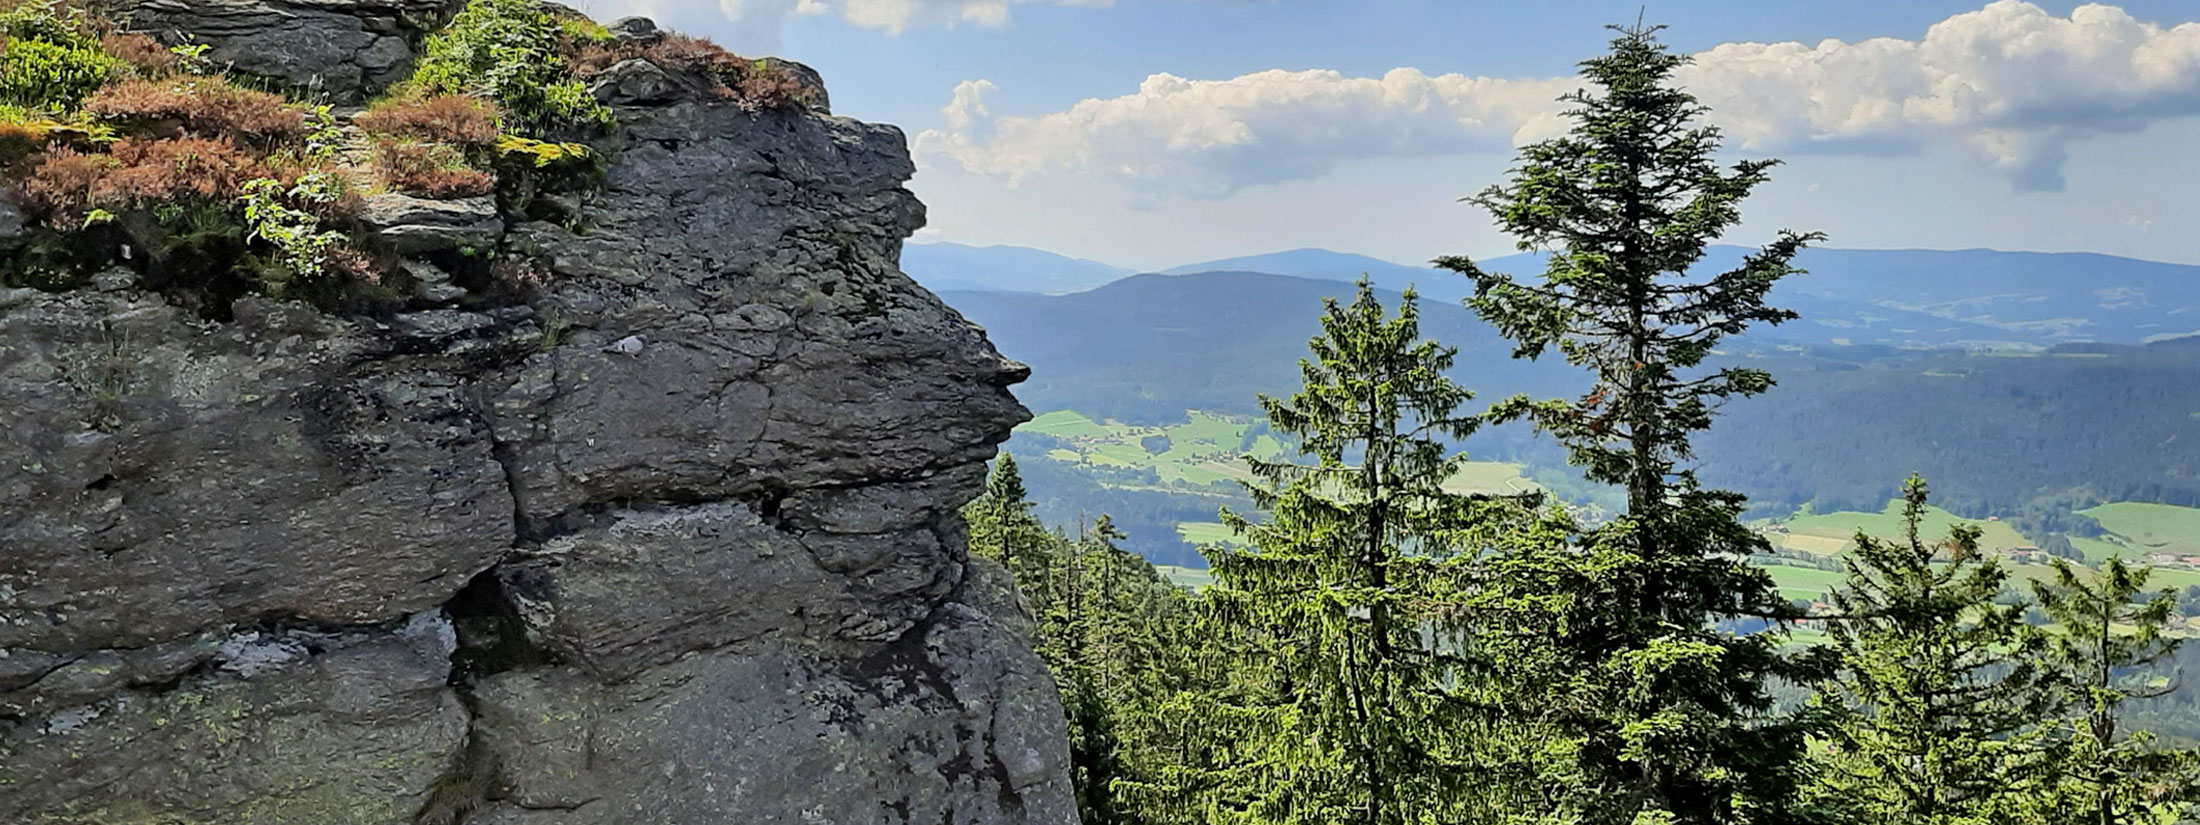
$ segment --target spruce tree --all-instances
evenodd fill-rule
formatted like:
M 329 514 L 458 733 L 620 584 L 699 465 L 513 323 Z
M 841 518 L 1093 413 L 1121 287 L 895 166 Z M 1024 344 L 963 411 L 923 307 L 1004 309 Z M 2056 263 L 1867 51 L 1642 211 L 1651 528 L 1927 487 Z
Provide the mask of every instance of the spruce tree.
M 1035 517 L 1014 458 L 1006 451 L 999 453 L 982 494 L 964 507 L 962 512 L 969 529 L 968 547 L 972 553 L 1001 563 L 1012 576 L 1035 619 L 1042 627 L 1059 620 L 1059 586 L 1054 572 L 1059 563 L 1053 551 L 1060 542 Z M 1048 641 L 1059 642 L 1059 637 L 1042 632 L 1039 644 L 1041 655 L 1053 655 Z
M 1526 655 L 1573 671 L 1545 679 L 1496 660 L 1488 663 L 1493 712 L 1535 714 L 1538 731 L 1490 760 L 1534 816 L 1546 821 L 1715 823 L 1770 820 L 1784 802 L 1801 742 L 1798 728 L 1774 716 L 1767 680 L 1788 671 L 1777 634 L 1736 635 L 1718 625 L 1777 621 L 1793 614 L 1765 574 L 1747 561 L 1766 544 L 1740 522 L 1741 496 L 1702 488 L 1690 467 L 1692 434 L 1709 427 L 1716 403 L 1771 387 L 1763 370 L 1704 365 L 1724 337 L 1795 316 L 1765 302 L 1774 283 L 1798 271 L 1790 262 L 1818 234 L 1785 232 L 1730 271 L 1700 276 L 1692 270 L 1710 244 L 1739 221 L 1739 204 L 1776 163 L 1765 159 L 1718 166 L 1719 131 L 1696 122 L 1705 111 L 1672 77 L 1689 58 L 1668 52 L 1649 28 L 1620 29 L 1609 53 L 1580 64 L 1592 88 L 1567 95 L 1569 133 L 1523 148 L 1511 181 L 1466 199 L 1488 210 L 1522 250 L 1548 250 L 1546 271 L 1533 279 L 1486 271 L 1464 256 L 1435 262 L 1476 282 L 1468 306 L 1516 344 L 1515 357 L 1536 358 L 1553 349 L 1594 378 L 1592 390 L 1576 401 L 1509 399 L 1491 408 L 1493 420 L 1525 419 L 1560 442 L 1588 479 L 1620 486 L 1626 493 L 1627 512 L 1588 536 L 1561 539 L 1547 522 L 1538 540 L 1512 544 L 1476 592 L 1484 658 Z M 1578 590 L 1563 600 L 1540 588 L 1561 584 Z
M 1914 475 L 1904 484 L 1904 538 L 1888 542 L 1858 532 L 1852 554 L 1845 559 L 1846 584 L 1832 591 L 1838 617 L 1829 625 L 1840 670 L 1813 701 L 1826 716 L 1829 751 L 1820 761 L 1815 795 L 1820 806 L 1854 823 L 1914 823 L 1918 825 L 1981 825 L 2013 821 L 2046 760 L 2039 723 L 2053 712 L 2053 693 L 2038 662 L 2044 637 L 2023 623 L 2023 603 L 1996 604 L 2009 574 L 1996 560 L 1981 557 L 1976 526 L 1955 525 L 1944 542 L 1926 542 L 1918 533 L 1927 498 L 1927 485 Z
M 2032 582 L 2036 599 L 2057 632 L 2050 636 L 2047 660 L 2069 692 L 2066 702 L 2070 705 L 2055 755 L 2057 781 L 2037 803 L 2033 818 L 2046 822 L 2092 825 L 2166 825 L 2188 817 L 2200 785 L 2200 754 L 2190 750 L 2159 748 L 2151 731 L 2125 729 L 2120 717 L 2126 703 L 2168 695 L 2175 683 L 2154 671 L 2154 666 L 2175 651 L 2182 640 L 2163 634 L 2177 603 L 2173 590 L 2146 591 L 2150 570 L 2111 557 L 2088 583 L 2067 561 L 2056 559 L 2054 582 Z
M 1460 567 L 1450 552 L 1458 530 L 1477 521 L 1482 505 L 1441 488 L 1463 459 L 1447 451 L 1444 439 L 1464 439 L 1477 422 L 1457 409 L 1472 396 L 1445 376 L 1456 351 L 1419 338 L 1415 295 L 1408 290 L 1395 318 L 1388 317 L 1364 278 L 1349 306 L 1325 300 L 1320 333 L 1310 343 L 1313 358 L 1301 360 L 1303 387 L 1289 399 L 1259 398 L 1272 430 L 1295 437 L 1308 464 L 1248 459 L 1258 483 L 1246 485 L 1267 519 L 1257 523 L 1225 509 L 1221 518 L 1252 545 L 1250 550 L 1207 549 L 1217 583 L 1205 592 L 1215 617 L 1272 644 L 1280 701 L 1255 728 L 1283 737 L 1261 755 L 1272 762 L 1253 815 L 1267 822 L 1383 825 L 1436 820 L 1467 777 L 1439 760 L 1450 724 L 1441 698 L 1449 668 L 1442 653 L 1424 643 L 1424 629 L 1437 620 L 1430 599 Z

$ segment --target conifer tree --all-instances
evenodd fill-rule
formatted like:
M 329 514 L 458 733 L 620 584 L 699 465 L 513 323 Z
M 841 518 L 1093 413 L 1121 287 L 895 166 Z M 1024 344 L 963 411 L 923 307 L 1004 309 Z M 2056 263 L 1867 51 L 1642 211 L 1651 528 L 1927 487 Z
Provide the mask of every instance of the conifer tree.
M 1772 386 L 1763 370 L 1704 365 L 1721 340 L 1756 324 L 1777 324 L 1795 316 L 1766 302 L 1766 295 L 1816 233 L 1785 232 L 1730 271 L 1702 276 L 1691 271 L 1711 243 L 1739 221 L 1739 202 L 1766 178 L 1775 161 L 1747 159 L 1723 170 L 1715 161 L 1720 132 L 1696 122 L 1705 111 L 1672 76 L 1685 62 L 1640 26 L 1619 31 L 1609 53 L 1580 64 L 1593 89 L 1567 94 L 1569 133 L 1523 148 L 1511 181 L 1472 196 L 1524 250 L 1549 250 L 1546 272 L 1534 280 L 1485 271 L 1465 256 L 1435 262 L 1475 280 L 1469 307 L 1516 343 L 1515 357 L 1536 358 L 1553 348 L 1595 380 L 1591 391 L 1576 401 L 1509 399 L 1491 408 L 1493 420 L 1525 419 L 1563 444 L 1589 480 L 1617 485 L 1626 492 L 1627 512 L 1588 536 L 1561 539 L 1547 522 L 1538 540 L 1512 547 L 1476 591 L 1484 658 L 1524 654 L 1571 671 L 1549 680 L 1497 660 L 1486 663 L 1497 713 L 1534 713 L 1539 733 L 1518 736 L 1510 756 L 1494 755 L 1495 772 L 1520 785 L 1514 797 L 1545 821 L 1712 823 L 1771 820 L 1784 801 L 1801 744 L 1800 729 L 1773 716 L 1767 680 L 1788 670 L 1775 633 L 1739 636 L 1718 630 L 1719 623 L 1776 621 L 1794 612 L 1748 557 L 1766 545 L 1739 521 L 1741 496 L 1702 488 L 1690 467 L 1692 434 L 1709 427 L 1716 403 Z M 1576 590 L 1563 600 L 1541 588 L 1561 584 Z
M 1252 545 L 1250 550 L 1207 549 L 1217 583 L 1205 593 L 1216 619 L 1273 643 L 1280 701 L 1255 728 L 1283 738 L 1261 753 L 1273 769 L 1258 779 L 1256 818 L 1273 822 L 1383 825 L 1435 820 L 1467 776 L 1438 762 L 1450 724 L 1441 697 L 1449 666 L 1443 654 L 1423 642 L 1423 629 L 1436 619 L 1430 599 L 1460 567 L 1450 552 L 1456 531 L 1477 521 L 1480 505 L 1441 488 L 1463 459 L 1447 451 L 1444 439 L 1464 439 L 1477 421 L 1457 411 L 1472 395 L 1445 376 L 1456 350 L 1419 339 L 1415 295 L 1408 290 L 1395 318 L 1388 317 L 1364 278 L 1349 306 L 1327 299 L 1310 359 L 1301 359 L 1303 387 L 1290 399 L 1260 397 L 1271 429 L 1295 437 L 1310 464 L 1248 459 L 1259 483 L 1246 485 L 1267 519 L 1259 524 L 1226 509 L 1221 518 Z
M 1237 726 L 1215 721 L 1233 705 L 1259 704 L 1261 679 L 1242 679 L 1231 652 L 1239 635 L 1207 623 L 1195 597 L 1165 580 L 1149 563 L 1115 544 L 1124 537 L 1105 514 L 1074 537 L 1044 527 L 1033 515 L 1013 459 L 1003 453 L 982 494 L 964 508 L 973 554 L 1003 561 L 1034 621 L 1033 645 L 1054 676 L 1068 726 L 1072 780 L 1081 821 L 1095 825 L 1169 825 L 1218 822 L 1247 807 L 1241 791 L 1245 743 Z
M 1031 512 L 1032 507 L 1013 456 L 1004 451 L 999 454 L 982 494 L 963 508 L 969 530 L 968 546 L 974 554 L 1000 562 L 1012 576 L 1032 610 L 1034 619 L 1042 624 L 1056 619 L 1058 592 L 1051 569 L 1057 564 L 1051 549 L 1056 541 Z M 1041 655 L 1052 653 L 1042 644 Z
M 2009 574 L 1997 561 L 1980 557 L 1976 526 L 1955 525 L 1944 542 L 1926 542 L 1918 533 L 1927 498 L 1927 485 L 1913 474 L 1904 485 L 1904 538 L 1887 542 L 1858 532 L 1852 554 L 1845 559 L 1846 585 L 1832 591 L 1839 617 L 1829 627 L 1841 670 L 1814 701 L 1829 718 L 1825 731 L 1832 747 L 1821 762 L 1815 794 L 1821 806 L 1857 823 L 1914 823 L 1918 825 L 1981 825 L 2014 821 L 2038 771 L 2047 765 L 2039 722 L 2054 712 L 2052 693 L 2037 663 L 2045 637 L 2023 624 L 2024 603 L 1996 604 Z
M 2125 729 L 2119 716 L 2127 702 L 2166 696 L 2175 685 L 2152 667 L 2175 651 L 2182 640 L 2163 634 L 2177 601 L 2173 590 L 2146 591 L 2150 570 L 2111 557 L 2088 584 L 2067 561 L 2056 559 L 2054 582 L 2032 582 L 2035 598 L 2057 631 L 2050 638 L 2047 660 L 2070 692 L 2066 699 L 2071 706 L 2055 754 L 2057 781 L 2037 803 L 2033 818 L 2047 822 L 2092 825 L 2153 825 L 2184 821 L 2200 787 L 2200 753 L 2187 749 L 2160 749 L 2150 731 Z

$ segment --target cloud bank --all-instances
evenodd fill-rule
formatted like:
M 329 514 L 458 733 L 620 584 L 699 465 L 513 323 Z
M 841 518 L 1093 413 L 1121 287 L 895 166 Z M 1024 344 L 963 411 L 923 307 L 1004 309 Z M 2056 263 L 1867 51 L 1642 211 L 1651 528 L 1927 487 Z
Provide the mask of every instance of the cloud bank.
M 1920 39 L 1724 44 L 1699 54 L 1676 78 L 1706 104 L 1732 144 L 1750 152 L 1909 153 L 1930 145 L 1956 145 L 2024 191 L 2061 190 L 2068 146 L 2093 135 L 2139 130 L 2155 120 L 2200 114 L 2200 22 L 2165 27 L 2139 22 L 2117 7 L 2090 3 L 2061 18 L 2021 0 L 2000 0 L 1932 25 Z M 944 112 L 948 128 L 921 132 L 914 142 L 921 161 L 1015 182 L 1041 174 L 1106 175 L 1147 194 L 1215 199 L 1249 186 L 1320 176 L 1345 159 L 1429 155 L 1520 145 L 1564 131 L 1555 97 L 1582 85 L 1578 78 L 1520 79 L 1436 75 L 1402 67 L 1379 77 L 1347 77 L 1333 71 L 1267 71 L 1212 82 L 1153 74 L 1132 95 L 1080 101 L 1065 111 L 1033 116 L 995 116 L 984 103 L 995 84 L 982 80 L 960 83 Z

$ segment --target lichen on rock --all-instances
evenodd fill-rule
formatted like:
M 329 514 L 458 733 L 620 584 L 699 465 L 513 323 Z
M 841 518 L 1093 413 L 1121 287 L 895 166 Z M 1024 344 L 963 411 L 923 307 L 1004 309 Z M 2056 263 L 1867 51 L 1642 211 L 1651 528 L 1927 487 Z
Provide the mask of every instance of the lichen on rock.
M 757 110 L 705 86 L 682 83 L 643 102 L 613 95 L 598 181 L 547 213 L 482 202 L 369 199 L 360 215 L 423 284 L 423 298 L 364 315 L 245 295 L 218 321 L 119 279 L 92 290 L 0 290 L 0 501 L 0 822 L 225 823 L 1074 822 L 1059 704 L 998 577 L 967 557 L 957 508 L 979 491 L 985 459 L 1028 414 L 1007 391 L 1027 370 L 996 353 L 979 330 L 897 270 L 900 243 L 924 221 L 902 133 L 807 106 Z M 352 26 L 413 44 L 449 8 L 335 0 L 286 7 L 222 0 L 148 0 L 131 7 L 224 48 L 271 48 L 308 66 L 298 25 Z M 488 251 L 527 263 L 526 284 L 499 290 L 473 256 Z M 357 58 L 379 41 L 335 38 L 368 89 L 382 77 Z

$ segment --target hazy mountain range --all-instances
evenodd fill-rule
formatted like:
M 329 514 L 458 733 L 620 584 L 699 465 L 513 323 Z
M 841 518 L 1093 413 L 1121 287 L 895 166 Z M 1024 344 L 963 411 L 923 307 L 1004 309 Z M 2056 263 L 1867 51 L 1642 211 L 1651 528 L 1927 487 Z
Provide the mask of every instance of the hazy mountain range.
M 1782 283 L 1774 301 L 1802 313 L 1802 320 L 1760 333 L 1757 339 L 1809 345 L 1873 345 L 1907 348 L 2040 349 L 2072 341 L 2138 343 L 2200 332 L 2200 267 L 2083 253 L 2041 253 L 1986 250 L 1877 250 L 1811 249 L 1797 260 L 1809 272 Z M 903 268 L 934 291 L 1055 294 L 1086 291 L 1130 277 L 1134 270 L 1022 247 L 978 247 L 941 243 L 907 245 Z M 1229 271 L 1347 282 L 1366 274 L 1376 285 L 1395 291 L 1413 284 L 1428 303 L 1454 304 L 1472 290 L 1466 279 L 1453 273 L 1323 249 L 1299 249 L 1171 267 L 1160 274 L 1181 275 Z M 1530 252 L 1480 261 L 1485 269 L 1528 275 L 1542 271 L 1542 256 Z M 1710 250 L 1701 268 L 1713 271 L 1737 266 L 1746 248 L 1721 245 Z

